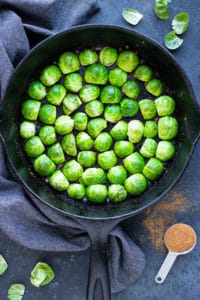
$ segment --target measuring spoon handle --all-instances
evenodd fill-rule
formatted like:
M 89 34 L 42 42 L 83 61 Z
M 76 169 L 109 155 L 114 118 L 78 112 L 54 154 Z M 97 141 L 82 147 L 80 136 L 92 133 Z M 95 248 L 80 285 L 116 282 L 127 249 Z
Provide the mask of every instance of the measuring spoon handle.
M 163 283 L 167 276 L 172 266 L 175 261 L 178 254 L 173 252 L 169 251 L 163 263 L 160 268 L 160 269 L 155 278 L 155 281 L 158 283 Z

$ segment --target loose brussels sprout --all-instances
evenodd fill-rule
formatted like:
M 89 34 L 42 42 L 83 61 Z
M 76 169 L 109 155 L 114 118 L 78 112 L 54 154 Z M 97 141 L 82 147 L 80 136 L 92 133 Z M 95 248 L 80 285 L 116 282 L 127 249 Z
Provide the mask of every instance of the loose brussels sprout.
M 102 102 L 102 103 L 106 103 L 110 104 L 119 103 L 121 99 L 122 95 L 121 96 L 121 92 L 119 88 L 115 86 L 107 85 L 109 86 L 106 86 L 102 89 L 100 97 Z
M 154 156 L 156 152 L 157 146 L 157 142 L 155 140 L 148 138 L 146 138 L 142 145 L 140 149 L 140 154 L 144 157 L 149 158 Z
M 63 150 L 60 144 L 61 143 L 57 143 L 49 147 L 47 154 L 52 161 L 56 164 L 62 164 L 65 160 L 65 158 Z
M 5 259 L 1 254 L 0 256 L 0 275 L 1 275 L 7 270 L 8 266 L 8 265 Z
M 73 120 L 74 118 L 74 128 L 79 131 L 85 130 L 87 127 L 88 118 L 86 114 L 82 112 L 78 112 L 74 115 Z
M 89 201 L 95 203 L 101 203 L 105 202 L 105 201 L 107 197 L 107 187 L 105 185 L 99 184 L 93 184 L 95 185 L 91 185 L 86 188 L 86 195 Z
M 175 108 L 175 102 L 173 98 L 169 96 L 165 95 L 164 95 L 162 96 L 161 96 L 155 100 L 155 103 L 158 115 L 161 116 L 171 115 L 174 112 Z
M 86 66 L 93 64 L 98 61 L 98 57 L 97 53 L 94 50 L 90 49 L 85 49 L 81 51 L 79 55 L 79 58 L 81 65 Z
M 109 74 L 108 75 L 108 71 L 106 67 L 100 64 L 96 63 L 87 67 L 84 74 L 84 78 L 87 83 L 97 84 L 99 85 L 103 85 L 107 83 Z
M 49 65 L 51 66 L 48 66 L 41 72 L 40 77 L 41 82 L 46 86 L 51 86 L 55 84 L 55 83 L 59 81 L 62 76 L 62 74 L 60 70 L 57 66 L 53 65 Z
M 121 140 L 123 141 L 117 141 L 114 146 L 114 150 L 117 156 L 121 158 L 123 158 L 131 154 L 132 152 L 133 154 L 134 149 L 134 145 L 130 142 L 129 141 L 125 141 Z
M 92 151 L 82 151 L 78 153 L 78 158 L 77 156 L 78 161 L 82 166 L 86 168 L 93 167 L 96 162 L 96 153 Z
M 74 125 L 74 121 L 70 116 L 64 115 L 59 116 L 56 120 L 55 125 L 55 129 L 58 134 L 63 135 L 64 135 L 68 133 L 72 132 Z
M 104 130 L 107 126 L 107 121 L 102 118 L 93 118 L 95 119 L 91 119 L 88 123 L 87 128 L 89 135 L 93 137 L 94 138 L 96 138 L 102 130 Z
M 153 73 L 151 68 L 149 66 L 145 65 L 141 65 L 135 70 L 134 75 L 134 77 L 144 82 L 146 82 L 150 81 L 150 80 L 152 76 L 152 72 Z
M 134 143 L 138 143 L 142 139 L 144 130 L 144 126 L 142 122 L 139 120 L 133 120 L 128 123 L 128 138 L 130 142 Z
M 100 133 L 97 137 L 94 142 L 94 146 L 97 151 L 102 152 L 109 150 L 111 148 L 113 140 L 109 133 L 105 132 L 101 132 L 103 133 Z
M 46 87 L 39 81 L 34 81 L 29 85 L 28 89 L 28 93 L 30 97 L 36 100 L 42 100 L 46 95 Z
M 89 117 L 95 117 L 99 116 L 103 113 L 104 109 L 104 105 L 99 101 L 97 100 L 93 100 L 85 104 L 85 111 Z
M 56 170 L 56 166 L 52 160 L 45 154 L 43 154 L 39 156 L 34 160 L 34 169 L 37 174 L 41 176 L 49 176 Z
M 83 103 L 84 101 L 84 103 L 97 99 L 99 97 L 100 93 L 100 88 L 98 86 L 89 84 L 85 84 L 87 85 L 84 85 L 82 89 L 79 91 L 79 95 Z
M 122 140 L 127 138 L 128 126 L 127 122 L 123 121 L 119 121 L 110 131 L 111 136 L 116 140 Z
M 78 95 L 71 94 L 67 94 L 63 101 L 63 107 L 62 105 L 63 111 L 66 115 L 69 115 L 80 107 L 82 103 Z
M 108 187 L 108 197 L 112 202 L 119 203 L 125 200 L 127 196 L 127 192 L 123 185 L 117 184 L 113 184 Z
M 21 137 L 26 138 L 24 139 L 28 139 L 34 136 L 36 132 L 36 127 L 34 123 L 29 121 L 23 121 L 20 125 L 20 133 Z
M 85 194 L 85 187 L 81 184 L 75 183 L 71 183 L 73 184 L 70 184 L 67 190 L 68 196 L 73 199 L 80 200 L 84 198 Z
M 64 75 L 65 74 L 72 73 L 78 71 L 80 67 L 80 65 L 78 57 L 75 53 L 68 51 L 60 55 L 59 59 L 58 60 L 58 65 Z
M 122 115 L 124 117 L 131 117 L 137 115 L 137 114 L 139 110 L 139 108 L 138 103 L 134 100 L 127 98 L 126 98 L 122 100 L 120 104 Z
M 144 159 L 138 152 L 135 152 L 131 154 L 124 159 L 123 158 L 123 163 L 126 169 L 132 174 L 141 173 L 143 169 L 145 164 Z
M 62 172 L 63 171 L 57 170 L 51 175 L 51 177 L 49 179 L 49 184 L 55 189 L 59 191 L 63 191 L 67 190 L 67 189 L 69 185 L 69 183 L 67 179 Z
M 105 108 L 104 115 L 105 120 L 112 123 L 116 123 L 122 118 L 122 114 L 121 109 L 119 105 L 113 104 L 114 105 L 109 105 Z
M 48 125 L 51 125 L 55 123 L 56 119 L 56 107 L 54 105 L 48 104 L 44 104 L 40 107 L 39 114 L 39 120 L 44 123 Z
M 67 162 L 66 162 L 62 170 L 63 172 L 63 173 L 70 182 L 74 182 L 78 181 L 81 177 L 83 173 L 83 167 L 75 160 L 71 160 Z
M 31 270 L 30 280 L 31 284 L 36 287 L 38 287 L 46 285 L 50 283 L 53 279 L 55 275 L 53 270 L 50 265 L 47 264 L 43 262 L 38 262 L 34 267 L 32 271 Z
M 116 49 L 109 46 L 106 46 L 102 49 L 101 50 L 99 55 L 99 59 L 101 63 L 102 64 L 106 66 L 110 66 L 114 64 L 116 62 L 118 54 Z
M 45 148 L 41 140 L 38 136 L 34 136 L 32 137 L 28 140 L 25 143 L 24 147 L 26 154 L 30 157 L 34 158 L 42 154 L 45 150 Z
M 27 100 L 23 102 L 22 107 L 22 115 L 23 115 L 25 119 L 32 121 L 33 121 L 37 120 L 41 104 L 39 101 L 33 100 Z
M 128 80 L 122 87 L 122 92 L 128 97 L 135 100 L 137 99 L 140 93 L 140 88 L 137 82 L 133 80 Z
M 145 120 L 151 119 L 155 117 L 156 115 L 156 107 L 154 101 L 149 99 L 144 99 L 139 102 L 139 107 L 142 115 Z
M 98 163 L 101 168 L 105 170 L 108 170 L 117 164 L 117 158 L 113 150 L 109 150 L 111 151 L 106 151 L 102 153 L 98 154 Z
M 147 186 L 147 181 L 145 177 L 141 174 L 133 174 L 125 180 L 125 187 L 129 194 L 136 196 L 141 194 L 146 190 Z
M 163 163 L 158 159 L 156 158 L 150 158 L 148 162 L 145 165 L 143 171 L 143 173 L 146 178 L 150 180 L 156 180 L 162 173 L 164 169 Z
M 76 141 L 77 145 L 80 150 L 89 150 L 93 147 L 93 143 L 94 143 L 92 138 L 85 132 L 79 132 L 76 137 Z
M 78 73 L 69 73 L 71 74 L 66 75 L 64 82 L 65 87 L 70 91 L 76 93 L 74 92 L 78 92 L 82 87 L 82 76 Z
M 115 184 L 123 184 L 127 177 L 127 172 L 125 168 L 121 165 L 117 165 L 119 166 L 115 166 L 110 169 L 107 175 L 107 177 L 110 183 Z
M 52 126 L 47 125 L 42 127 L 41 127 L 39 131 L 39 136 L 41 140 L 43 143 L 43 144 L 47 145 L 51 145 L 55 143 L 57 139 L 56 140 L 56 135 L 55 128 Z
M 64 150 L 66 154 L 71 156 L 75 156 L 77 155 L 77 151 L 76 142 L 74 135 L 71 133 L 67 133 L 69 134 L 66 134 L 63 138 L 61 142 L 63 150 Z
M 13 284 L 9 287 L 8 292 L 7 299 L 10 300 L 22 300 L 23 297 L 25 292 L 25 288 L 24 284 L 18 283 L 14 283 L 16 284 Z
M 156 158 L 160 159 L 162 161 L 167 161 L 173 158 L 175 152 L 175 148 L 173 144 L 169 141 L 160 141 L 158 144 L 158 145 L 156 153 Z
M 136 53 L 130 50 L 124 50 L 120 52 L 117 60 L 117 64 L 119 68 L 125 71 L 130 73 L 131 72 L 137 67 L 139 63 L 139 59 Z
M 160 139 L 165 140 L 170 140 L 174 138 L 177 135 L 178 131 L 178 124 L 177 120 L 173 117 L 169 116 L 163 116 L 165 117 L 161 117 L 158 122 L 158 135 Z
M 162 93 L 163 87 L 163 85 L 161 81 L 157 79 L 153 79 L 151 80 L 145 84 L 146 90 L 151 94 L 154 96 L 158 97 Z
M 127 81 L 127 73 L 124 71 L 118 68 L 116 68 L 112 70 L 109 73 L 109 80 L 110 84 L 115 86 L 120 87 Z
M 48 102 L 54 105 L 59 106 L 64 98 L 66 94 L 66 90 L 64 86 L 61 84 L 57 84 L 53 86 L 52 86 L 47 93 L 46 99 L 47 97 Z
M 104 170 L 100 168 L 89 168 L 85 170 L 82 175 L 82 180 L 83 184 L 89 186 L 89 185 L 104 184 L 106 181 L 106 174 Z
M 155 137 L 157 135 L 158 131 L 158 127 L 156 122 L 154 121 L 148 120 L 150 121 L 146 121 L 145 123 L 144 130 L 144 137 L 151 138 Z

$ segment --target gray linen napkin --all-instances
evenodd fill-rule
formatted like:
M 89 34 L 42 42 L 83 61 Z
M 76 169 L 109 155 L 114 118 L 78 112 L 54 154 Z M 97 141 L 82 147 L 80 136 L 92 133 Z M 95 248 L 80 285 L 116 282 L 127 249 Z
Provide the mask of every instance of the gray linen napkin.
M 88 18 L 98 11 L 98 6 L 95 0 L 86 0 L 82 1 L 76 0 L 71 1 L 63 0 L 1 0 L 0 5 L 0 89 L 1 101 L 5 91 L 8 80 L 11 75 L 14 68 L 27 52 L 33 44 L 47 36 L 74 25 L 82 24 L 86 22 Z M 0 226 L 1 230 L 18 243 L 23 246 L 37 250 L 61 252 L 62 251 L 72 252 L 77 251 L 83 251 L 89 247 L 89 238 L 85 230 L 73 219 L 65 216 L 61 216 L 51 208 L 45 206 L 41 203 L 32 203 L 20 186 L 12 177 L 6 165 L 6 158 L 3 149 L 2 143 L 0 141 Z M 109 271 L 112 292 L 117 292 L 122 290 L 132 283 L 142 274 L 145 263 L 145 257 L 141 250 L 118 226 L 110 233 L 109 257 Z

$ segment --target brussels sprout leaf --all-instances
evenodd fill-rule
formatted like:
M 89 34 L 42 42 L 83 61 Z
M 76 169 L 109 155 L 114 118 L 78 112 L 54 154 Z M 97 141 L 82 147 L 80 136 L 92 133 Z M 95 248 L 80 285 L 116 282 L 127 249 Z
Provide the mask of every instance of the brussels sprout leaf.
M 143 16 L 143 15 L 136 10 L 129 8 L 124 8 L 122 11 L 122 16 L 125 20 L 128 23 L 132 25 L 136 25 L 142 20 Z
M 165 20 L 169 18 L 168 6 L 168 2 L 172 2 L 171 1 L 165 0 L 156 0 L 154 9 L 156 16 L 160 19 Z
M 8 266 L 6 261 L 2 255 L 0 255 L 0 275 L 1 275 L 7 270 Z
M 47 264 L 43 262 L 38 262 L 33 269 L 31 273 L 30 280 L 31 284 L 37 287 L 42 286 L 48 284 L 53 280 L 54 276 L 54 272 L 52 268 Z
M 172 31 L 170 32 L 166 35 L 164 39 L 164 43 L 167 48 L 171 50 L 174 50 L 178 48 L 182 45 L 183 41 L 183 39 L 182 39 L 177 36 L 175 31 Z
M 179 13 L 173 18 L 172 23 L 172 28 L 176 33 L 177 34 L 183 34 L 187 29 L 189 25 L 189 17 L 187 13 L 186 12 L 182 12 L 180 13 Z
M 15 284 L 13 284 L 9 287 L 8 292 L 8 299 L 11 300 L 21 300 L 23 297 L 25 290 L 25 286 L 23 284 L 17 283 Z

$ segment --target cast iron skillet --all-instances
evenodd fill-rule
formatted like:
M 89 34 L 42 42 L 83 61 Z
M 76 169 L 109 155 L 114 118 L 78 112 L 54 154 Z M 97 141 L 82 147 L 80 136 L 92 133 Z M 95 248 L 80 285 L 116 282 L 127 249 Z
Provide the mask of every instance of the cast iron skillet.
M 91 256 L 87 297 L 90 300 L 94 299 L 96 282 L 100 280 L 104 300 L 110 300 L 110 289 L 107 268 L 107 238 L 110 231 L 115 227 L 117 223 L 142 211 L 157 201 L 171 188 L 181 175 L 189 160 L 195 143 L 199 135 L 200 127 L 200 112 L 190 84 L 184 72 L 176 62 L 173 56 L 165 49 L 147 37 L 132 30 L 127 29 L 115 26 L 103 25 L 87 25 L 73 28 L 55 35 L 47 39 L 35 47 L 23 61 L 18 65 L 8 85 L 6 94 L 1 107 L 1 112 L 0 131 L 7 155 L 13 169 L 18 179 L 25 190 L 35 202 L 41 202 L 62 214 L 67 215 L 75 219 L 87 230 L 91 241 Z M 176 155 L 168 169 L 157 182 L 150 186 L 144 194 L 135 198 L 130 198 L 124 203 L 115 205 L 111 204 L 94 205 L 85 203 L 78 203 L 63 196 L 63 194 L 53 191 L 49 186 L 44 184 L 39 177 L 33 174 L 31 167 L 25 157 L 21 144 L 21 140 L 19 136 L 19 128 L 21 104 L 24 99 L 24 91 L 32 76 L 36 75 L 45 66 L 52 62 L 53 59 L 66 50 L 76 50 L 93 47 L 98 48 L 106 45 L 110 45 L 117 48 L 128 46 L 135 51 L 145 63 L 152 67 L 153 71 L 165 84 L 165 91 L 176 99 L 176 117 L 180 125 L 179 133 L 176 139 Z

